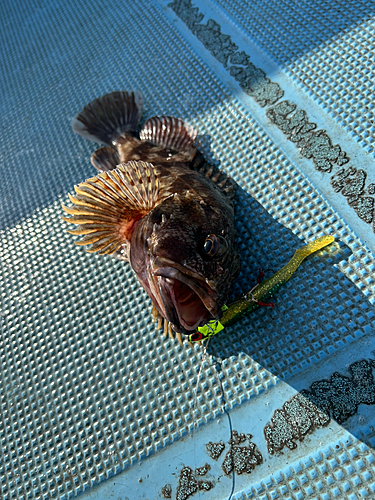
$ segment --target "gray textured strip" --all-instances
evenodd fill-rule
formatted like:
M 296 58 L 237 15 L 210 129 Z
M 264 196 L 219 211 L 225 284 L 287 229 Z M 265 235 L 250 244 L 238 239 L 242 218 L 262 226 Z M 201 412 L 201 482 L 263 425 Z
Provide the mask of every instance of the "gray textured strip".
M 267 107 L 266 113 L 271 122 L 275 124 L 286 136 L 289 140 L 296 144 L 302 156 L 312 160 L 316 169 L 325 173 L 333 173 L 330 179 L 332 187 L 346 197 L 347 202 L 355 211 L 359 218 L 369 224 L 374 224 L 374 202 L 375 187 L 373 183 L 366 183 L 367 173 L 363 170 L 348 166 L 341 168 L 351 160 L 338 144 L 334 145 L 326 131 L 321 129 L 317 130 L 317 125 L 309 120 L 306 112 L 289 100 L 280 101 L 284 94 L 280 86 L 269 79 L 263 70 L 255 66 L 244 51 L 240 51 L 229 35 L 222 33 L 220 25 L 214 19 L 209 19 L 206 23 L 202 23 L 204 16 L 197 7 L 193 6 L 191 0 L 174 0 L 169 5 L 193 33 L 234 78 L 240 85 L 243 91 L 250 96 L 262 107 Z
M 283 404 L 282 408 L 275 411 L 270 423 L 265 426 L 264 433 L 267 443 L 267 447 L 270 454 L 281 452 L 284 448 L 295 449 L 298 441 L 303 441 L 306 435 L 313 433 L 315 429 L 329 424 L 332 418 L 337 422 L 341 424 L 357 413 L 360 404 L 375 405 L 375 385 L 373 371 L 375 367 L 375 361 L 371 359 L 367 360 L 363 359 L 355 362 L 349 366 L 350 378 L 337 372 L 333 373 L 330 379 L 315 381 L 308 390 L 303 390 Z

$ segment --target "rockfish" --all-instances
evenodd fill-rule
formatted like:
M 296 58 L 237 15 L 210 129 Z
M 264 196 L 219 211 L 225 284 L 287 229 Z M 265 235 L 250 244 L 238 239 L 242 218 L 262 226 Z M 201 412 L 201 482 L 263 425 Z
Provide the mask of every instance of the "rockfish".
M 140 92 L 112 92 L 94 100 L 84 107 L 72 123 L 73 130 L 83 137 L 107 145 L 93 153 L 91 162 L 101 173 L 76 186 L 74 196 L 68 195 L 75 206 L 62 208 L 73 217 L 63 219 L 79 226 L 69 232 L 75 235 L 84 235 L 77 245 L 91 245 L 89 252 L 113 255 L 130 263 L 140 283 L 151 299 L 159 315 L 166 320 L 177 333 L 190 334 L 209 320 L 221 317 L 221 309 L 228 295 L 230 287 L 239 270 L 239 257 L 235 247 L 233 200 L 233 182 L 224 174 L 205 161 L 195 144 L 196 132 L 189 124 L 175 117 L 159 116 L 149 118 L 137 133 L 142 111 L 142 97 Z

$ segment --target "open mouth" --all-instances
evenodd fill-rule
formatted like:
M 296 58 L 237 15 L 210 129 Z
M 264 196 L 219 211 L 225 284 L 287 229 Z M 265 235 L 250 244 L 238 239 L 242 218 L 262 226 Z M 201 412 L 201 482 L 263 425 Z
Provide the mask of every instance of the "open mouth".
M 159 282 L 159 287 L 163 304 L 174 326 L 182 326 L 183 329 L 190 332 L 200 325 L 202 322 L 206 322 L 212 317 L 202 301 L 199 297 L 186 283 L 168 278 L 162 278 Z M 169 300 L 169 304 L 165 303 Z M 179 332 L 184 334 L 184 331 Z M 172 304 L 174 310 L 172 310 Z
M 155 274 L 158 278 L 158 286 L 161 300 L 166 319 L 172 324 L 175 331 L 186 334 L 190 333 L 198 327 L 214 317 L 218 317 L 220 312 L 220 308 L 215 300 L 217 295 L 206 283 L 204 279 L 196 276 L 192 277 L 192 272 L 178 265 L 179 270 L 171 266 L 161 267 L 156 270 Z M 187 271 L 189 275 L 181 271 L 180 269 Z

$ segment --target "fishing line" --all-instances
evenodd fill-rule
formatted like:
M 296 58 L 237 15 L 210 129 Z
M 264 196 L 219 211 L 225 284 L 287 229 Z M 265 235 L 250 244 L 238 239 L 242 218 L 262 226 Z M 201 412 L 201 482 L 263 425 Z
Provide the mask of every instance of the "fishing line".
M 211 365 L 214 369 L 215 377 L 218 382 L 220 389 L 220 394 L 222 409 L 222 413 L 226 415 L 228 421 L 229 433 L 229 442 L 231 442 L 233 429 L 230 415 L 226 408 L 226 404 L 224 388 L 220 376 L 220 372 L 223 372 L 221 359 L 215 354 L 211 354 L 212 361 Z M 198 387 L 200 378 L 203 371 L 203 364 L 207 357 L 207 350 L 212 337 L 209 337 L 205 343 L 200 368 L 198 374 L 194 393 L 193 414 L 193 438 L 194 460 L 194 476 L 198 485 L 198 480 L 195 472 L 197 468 L 196 447 L 196 436 L 195 427 L 196 427 L 194 419 L 195 411 L 198 410 L 197 403 Z M 228 500 L 232 499 L 235 489 L 235 472 L 233 467 L 232 472 L 232 485 Z M 232 463 L 233 463 L 232 447 L 230 443 L 230 452 Z M 199 500 L 201 497 L 199 487 L 198 489 Z
M 221 397 L 222 409 L 228 420 L 229 432 L 230 447 L 229 452 L 231 457 L 231 461 L 233 465 L 233 451 L 231 442 L 232 438 L 232 430 L 233 432 L 232 421 L 230 415 L 226 408 L 226 404 L 224 388 L 221 380 L 219 374 L 221 372 L 223 372 L 222 366 L 222 360 L 217 356 L 213 353 L 212 358 L 214 362 L 212 365 L 214 367 L 216 379 L 217 379 L 221 390 Z M 232 486 L 231 491 L 227 500 L 231 500 L 235 490 L 235 472 L 233 466 L 232 471 Z
M 203 351 L 202 358 L 199 369 L 194 393 L 193 410 L 193 438 L 194 460 L 194 477 L 198 486 L 198 481 L 196 473 L 197 466 L 196 453 L 196 434 L 195 430 L 196 424 L 194 418 L 195 412 L 197 408 L 197 399 L 199 380 L 203 370 L 203 364 L 206 358 L 207 353 L 207 349 L 210 341 L 210 337 L 205 343 Z M 198 491 L 199 499 L 201 498 L 200 493 L 199 486 Z

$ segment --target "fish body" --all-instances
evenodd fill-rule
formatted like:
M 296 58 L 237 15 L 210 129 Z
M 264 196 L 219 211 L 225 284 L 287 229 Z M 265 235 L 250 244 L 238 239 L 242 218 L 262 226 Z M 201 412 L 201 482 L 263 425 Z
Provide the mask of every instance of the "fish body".
M 229 178 L 206 163 L 194 142 L 196 133 L 192 127 L 178 118 L 164 116 L 149 118 L 137 133 L 142 107 L 142 96 L 137 92 L 115 92 L 91 101 L 73 121 L 73 130 L 85 138 L 107 144 L 92 155 L 91 162 L 101 173 L 75 187 L 76 194 L 69 197 L 75 206 L 63 208 L 73 217 L 64 219 L 79 226 L 70 233 L 84 235 L 78 245 L 92 245 L 88 251 L 114 255 L 130 263 L 139 281 L 151 299 L 158 312 L 176 332 L 188 334 L 211 319 L 219 318 L 231 285 L 239 271 L 239 257 L 235 247 L 235 238 L 233 204 L 233 186 Z

